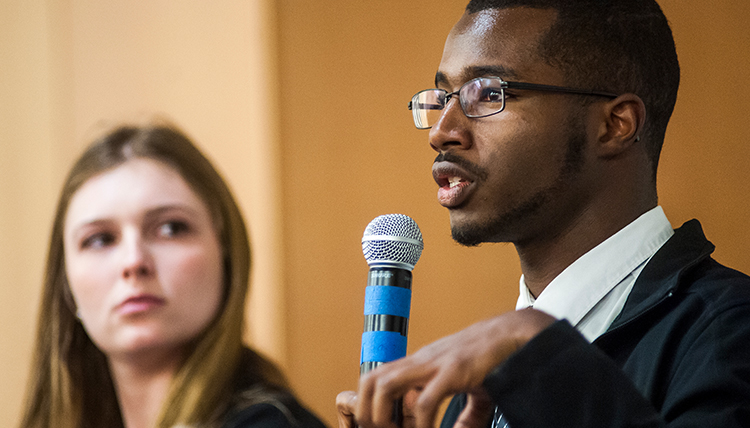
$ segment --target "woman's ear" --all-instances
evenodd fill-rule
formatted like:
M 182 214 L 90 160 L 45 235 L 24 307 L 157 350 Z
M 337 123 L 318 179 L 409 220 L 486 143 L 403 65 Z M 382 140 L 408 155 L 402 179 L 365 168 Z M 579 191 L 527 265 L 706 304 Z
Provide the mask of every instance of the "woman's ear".
M 603 105 L 597 148 L 597 154 L 601 157 L 608 158 L 615 157 L 626 151 L 634 144 L 640 142 L 647 111 L 643 102 L 636 94 L 623 94 Z

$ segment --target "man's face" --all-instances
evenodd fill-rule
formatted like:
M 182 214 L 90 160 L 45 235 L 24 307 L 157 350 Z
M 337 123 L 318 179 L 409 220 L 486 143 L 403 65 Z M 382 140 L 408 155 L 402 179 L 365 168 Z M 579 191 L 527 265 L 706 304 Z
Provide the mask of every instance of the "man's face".
M 506 90 L 506 105 L 502 113 L 482 118 L 466 118 L 457 99 L 451 99 L 428 135 L 430 144 L 439 154 L 433 167 L 433 174 L 439 186 L 438 197 L 440 203 L 449 209 L 454 240 L 466 245 L 475 245 L 481 242 L 513 242 L 517 244 L 550 237 L 575 221 L 577 211 L 585 207 L 586 189 L 587 140 L 597 130 L 587 126 L 587 111 L 575 96 L 537 91 Z M 437 87 L 452 92 L 473 78 L 493 76 L 508 80 L 553 85 L 566 85 L 562 73 L 539 57 L 538 44 L 555 19 L 555 11 L 525 8 L 492 9 L 462 16 L 448 37 L 436 78 Z

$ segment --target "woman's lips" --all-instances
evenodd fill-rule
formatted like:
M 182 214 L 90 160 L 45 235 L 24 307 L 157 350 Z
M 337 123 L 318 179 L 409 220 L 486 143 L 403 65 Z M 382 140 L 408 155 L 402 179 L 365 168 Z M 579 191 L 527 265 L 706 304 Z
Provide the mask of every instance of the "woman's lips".
M 164 299 L 150 295 L 139 295 L 128 298 L 117 307 L 118 312 L 123 315 L 128 315 L 146 312 L 162 306 L 166 303 Z

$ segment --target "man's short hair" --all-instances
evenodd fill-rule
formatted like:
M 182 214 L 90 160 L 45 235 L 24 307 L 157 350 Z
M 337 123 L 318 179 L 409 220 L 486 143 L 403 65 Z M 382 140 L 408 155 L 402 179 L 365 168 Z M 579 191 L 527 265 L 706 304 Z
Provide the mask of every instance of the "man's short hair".
M 647 112 L 646 123 L 639 137 L 644 140 L 655 174 L 667 125 L 675 106 L 680 76 L 680 71 L 673 36 L 667 20 L 660 7 L 654 0 L 471 0 L 466 9 L 469 14 L 488 9 L 505 9 L 515 7 L 526 7 L 557 10 L 559 16 L 540 44 L 540 55 L 548 63 L 562 70 L 568 85 L 616 93 L 634 93 L 643 100 Z

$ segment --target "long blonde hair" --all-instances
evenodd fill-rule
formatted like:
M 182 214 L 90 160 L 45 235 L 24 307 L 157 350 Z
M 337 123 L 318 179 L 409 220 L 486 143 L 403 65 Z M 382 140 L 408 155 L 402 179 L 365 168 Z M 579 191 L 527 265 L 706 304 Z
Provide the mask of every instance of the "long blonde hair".
M 70 428 L 119 427 L 123 426 L 114 386 L 109 373 L 106 356 L 94 345 L 76 316 L 76 309 L 70 293 L 65 270 L 63 239 L 63 226 L 69 202 L 81 185 L 94 176 L 117 166 L 133 158 L 150 158 L 164 163 L 175 169 L 201 198 L 210 210 L 223 250 L 225 288 L 222 306 L 216 318 L 195 341 L 187 358 L 173 380 L 159 418 L 158 427 L 170 427 L 177 424 L 208 426 L 214 423 L 232 404 L 230 399 L 237 391 L 234 379 L 240 370 L 250 370 L 249 378 L 255 382 L 254 388 L 283 384 L 283 379 L 274 366 L 252 351 L 243 350 L 242 336 L 245 299 L 249 280 L 250 248 L 245 225 L 238 207 L 227 185 L 211 164 L 183 133 L 170 125 L 152 125 L 147 127 L 124 126 L 115 129 L 93 143 L 75 163 L 64 184 L 57 207 L 50 242 L 39 317 L 35 354 L 21 428 Z M 249 361 L 253 367 L 239 367 Z

